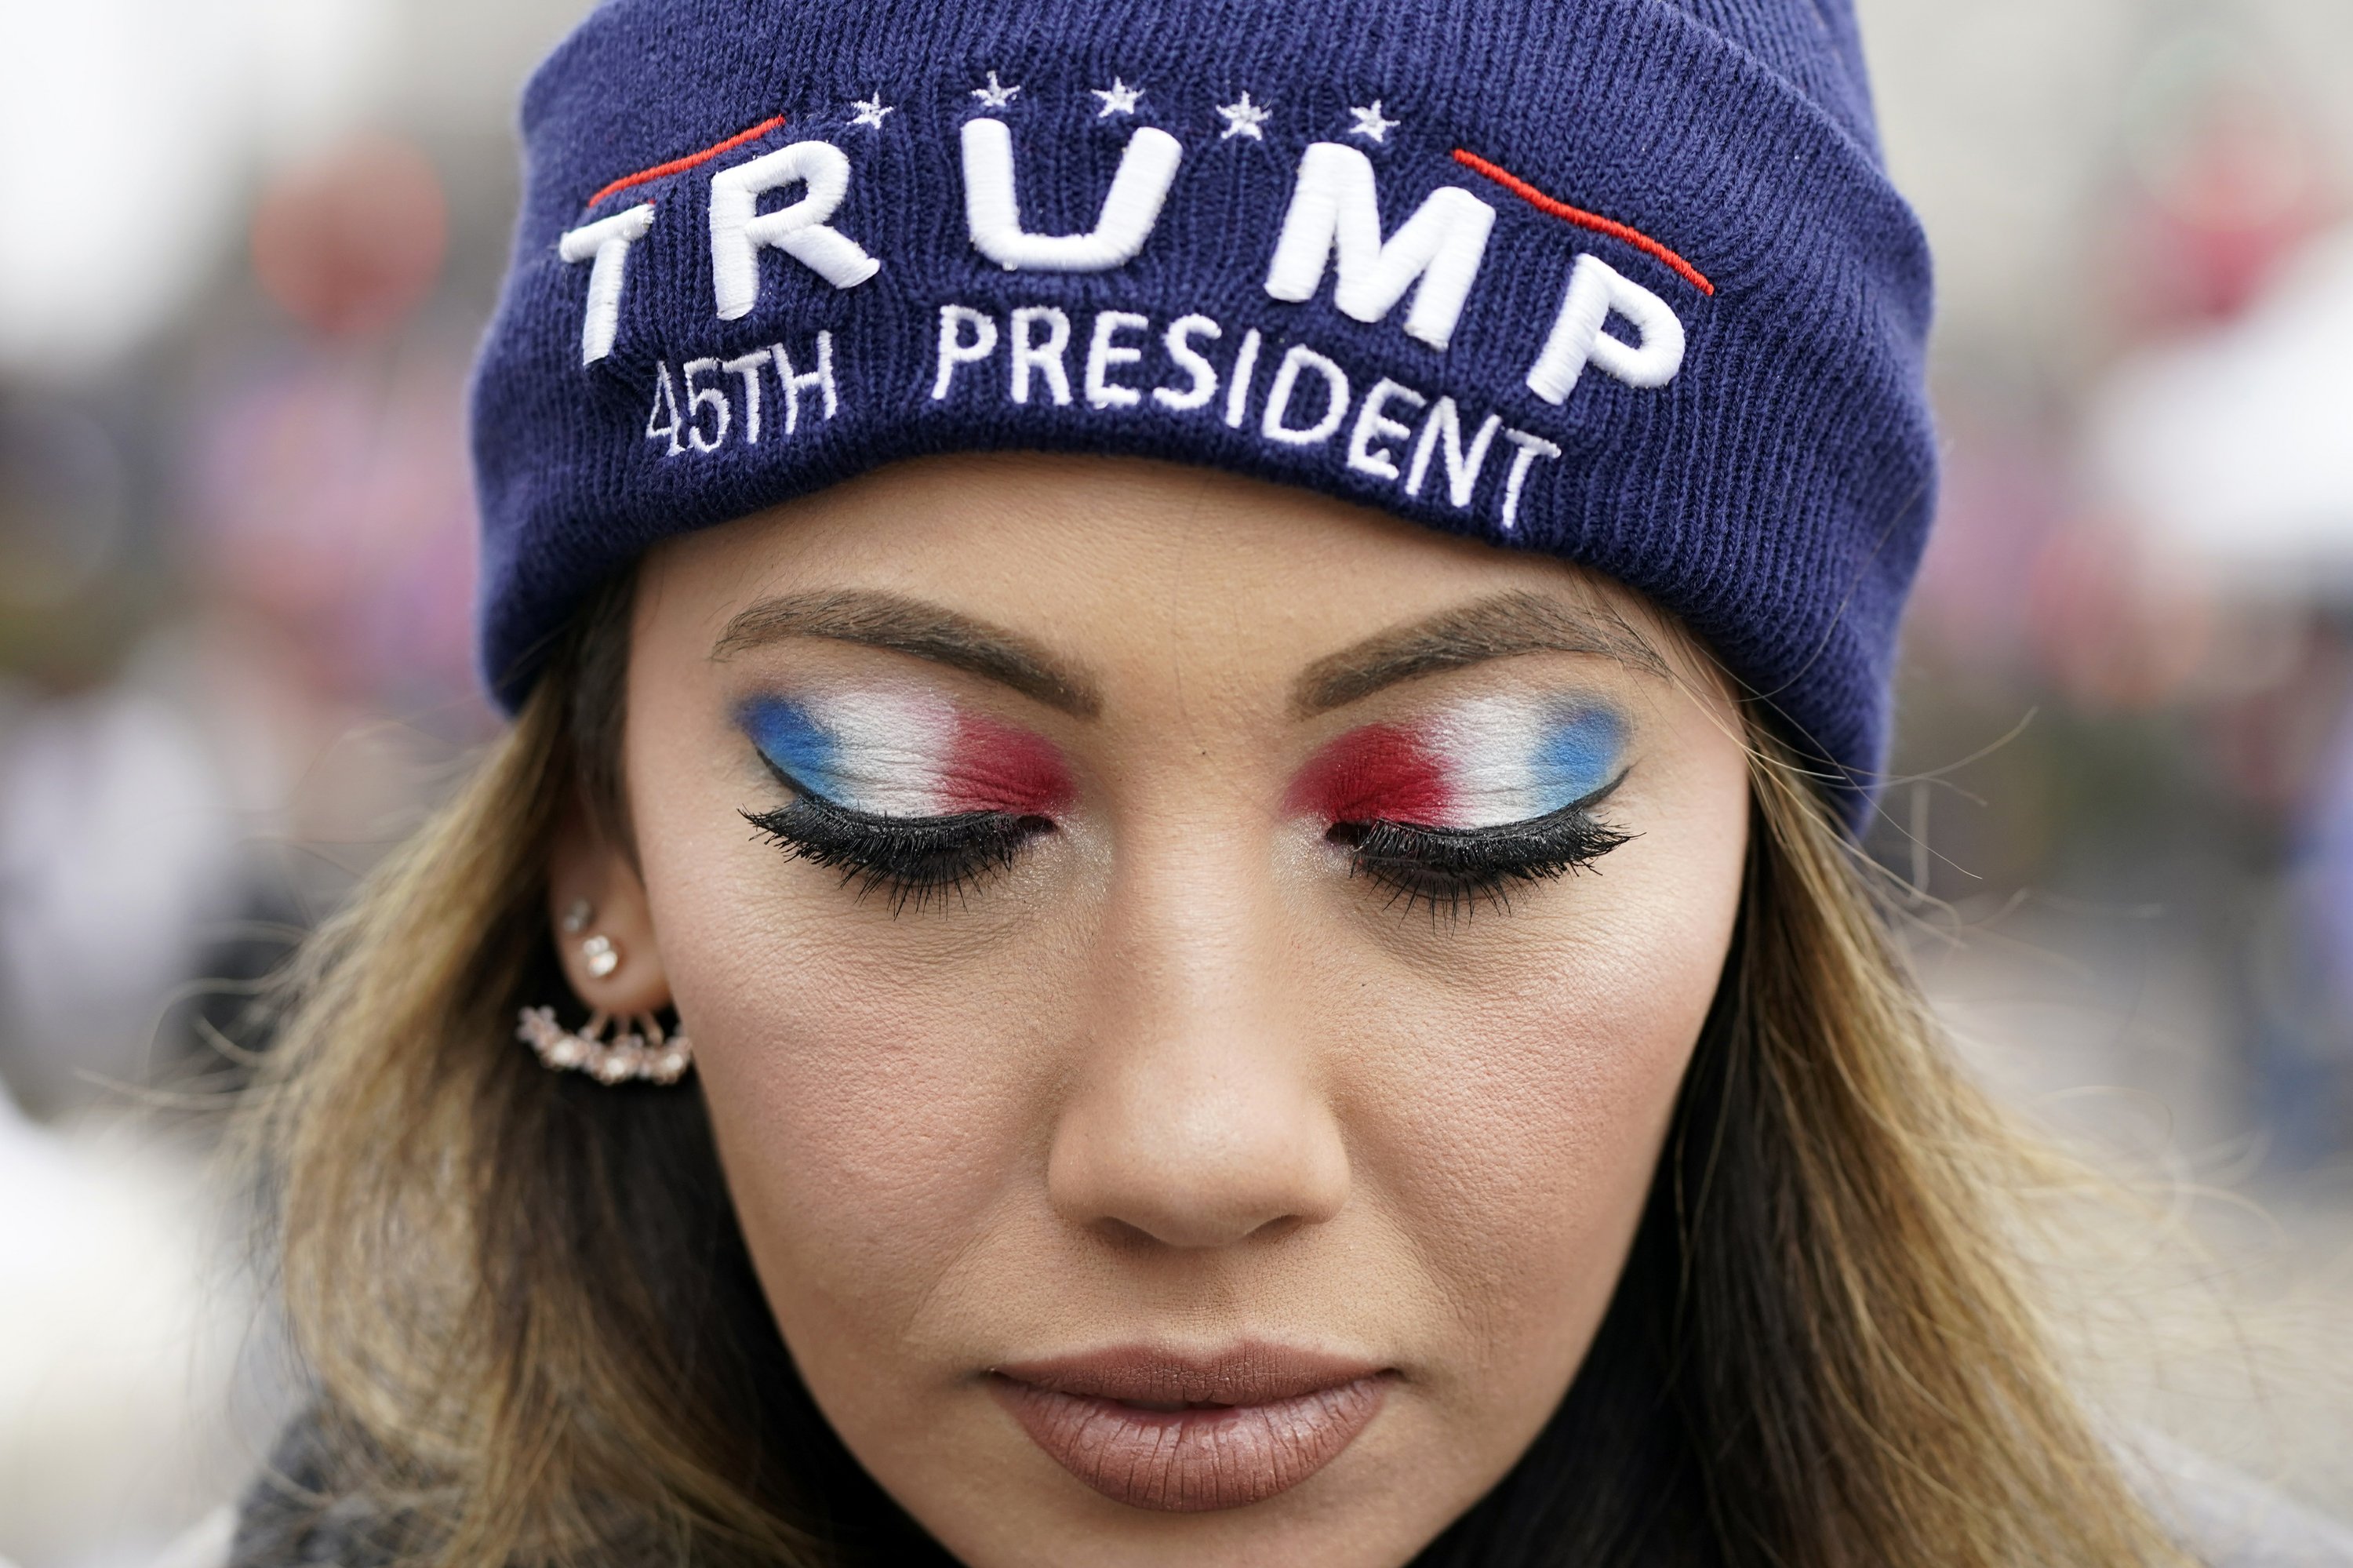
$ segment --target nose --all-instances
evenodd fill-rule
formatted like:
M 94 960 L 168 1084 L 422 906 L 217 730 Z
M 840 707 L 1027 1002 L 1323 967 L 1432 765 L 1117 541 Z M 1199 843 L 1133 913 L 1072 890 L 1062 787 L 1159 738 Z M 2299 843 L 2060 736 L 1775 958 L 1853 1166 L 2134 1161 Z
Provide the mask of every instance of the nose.
M 1100 1232 L 1180 1249 L 1212 1249 L 1330 1220 L 1347 1202 L 1350 1163 L 1312 1031 L 1303 1023 L 1311 1008 L 1269 899 L 1240 900 L 1229 885 L 1221 895 L 1198 886 L 1191 896 L 1114 898 L 1112 928 L 1096 950 L 1076 1068 L 1054 1128 L 1047 1171 L 1050 1200 L 1068 1222 Z

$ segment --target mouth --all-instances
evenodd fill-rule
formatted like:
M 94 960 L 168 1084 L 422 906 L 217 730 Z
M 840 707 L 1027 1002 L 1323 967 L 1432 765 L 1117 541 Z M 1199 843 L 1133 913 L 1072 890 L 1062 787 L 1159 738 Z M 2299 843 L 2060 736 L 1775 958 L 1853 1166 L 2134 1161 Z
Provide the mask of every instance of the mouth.
M 1205 1356 L 1140 1346 L 997 1367 L 988 1374 L 991 1390 L 1041 1450 L 1081 1481 L 1116 1502 L 1156 1511 L 1196 1512 L 1247 1507 L 1298 1486 L 1336 1457 L 1378 1413 L 1394 1373 L 1376 1365 L 1279 1346 L 1251 1344 Z

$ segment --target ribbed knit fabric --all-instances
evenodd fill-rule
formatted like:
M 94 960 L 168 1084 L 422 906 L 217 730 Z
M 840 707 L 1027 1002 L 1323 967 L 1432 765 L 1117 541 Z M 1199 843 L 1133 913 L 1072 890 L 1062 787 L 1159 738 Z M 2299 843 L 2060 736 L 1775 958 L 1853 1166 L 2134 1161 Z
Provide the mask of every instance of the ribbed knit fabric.
M 1450 532 L 1564 556 L 1632 585 L 1685 620 L 1814 750 L 1864 781 L 1879 762 L 1896 622 L 1933 506 L 1936 460 L 1921 376 L 1931 282 L 1922 234 L 1882 171 L 1849 0 L 612 0 L 549 58 L 524 100 L 529 177 L 512 270 L 480 365 L 472 417 L 484 529 L 483 662 L 509 705 L 526 693 L 544 642 L 585 591 L 663 535 L 736 518 L 900 458 L 965 449 L 1034 449 L 1142 455 L 1210 465 L 1339 495 Z M 1434 191 L 1455 186 L 1493 212 L 1451 332 L 1408 331 L 1442 267 L 1393 301 L 1339 305 L 1347 236 L 1303 299 L 1277 298 L 1269 278 L 1314 144 L 1337 147 L 1309 192 L 1349 207 L 1343 175 L 1366 163 L 1377 185 L 1378 239 L 1397 243 Z M 1018 176 L 1019 235 L 1089 235 L 1142 127 L 1172 134 L 1182 154 L 1134 256 L 1088 271 L 999 264 L 966 217 L 973 120 L 1002 122 Z M 752 202 L 763 213 L 801 207 L 880 270 L 752 239 L 714 211 L 714 178 L 807 141 L 844 155 L 848 185 L 828 210 L 822 150 Z M 1585 256 L 1622 283 L 1602 343 L 1572 342 L 1582 372 L 1557 404 L 1530 385 Z M 596 224 L 652 202 L 641 235 L 598 261 Z M 744 314 L 722 318 L 723 250 L 755 294 Z M 1458 247 L 1482 220 L 1454 196 L 1436 205 Z M 618 302 L 599 343 L 589 305 L 597 273 Z M 701 162 L 597 193 L 738 137 L 783 119 Z

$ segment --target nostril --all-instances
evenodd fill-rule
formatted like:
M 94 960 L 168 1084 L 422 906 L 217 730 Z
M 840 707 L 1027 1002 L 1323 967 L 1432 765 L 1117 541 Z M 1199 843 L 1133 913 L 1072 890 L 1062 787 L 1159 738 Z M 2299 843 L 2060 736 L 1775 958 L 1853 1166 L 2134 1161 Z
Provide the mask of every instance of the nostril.
M 1118 1217 L 1106 1215 L 1096 1221 L 1095 1229 L 1116 1247 L 1124 1251 L 1138 1252 L 1156 1248 L 1164 1245 L 1160 1239 L 1144 1226 Z
M 1173 1247 L 1179 1249 L 1279 1242 L 1305 1227 L 1310 1222 L 1303 1213 L 1287 1213 L 1249 1227 L 1238 1224 L 1229 1228 L 1213 1222 L 1204 1224 L 1199 1215 L 1181 1215 L 1174 1212 L 1141 1222 L 1108 1214 L 1098 1216 L 1090 1228 L 1117 1251 L 1131 1254 L 1151 1253 Z

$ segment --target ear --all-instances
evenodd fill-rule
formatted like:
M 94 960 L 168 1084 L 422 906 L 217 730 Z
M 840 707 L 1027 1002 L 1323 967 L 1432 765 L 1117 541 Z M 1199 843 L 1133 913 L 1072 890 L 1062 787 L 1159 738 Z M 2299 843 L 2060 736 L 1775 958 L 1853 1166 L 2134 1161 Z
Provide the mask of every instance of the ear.
M 670 1004 L 670 989 L 659 950 L 643 882 L 629 854 L 594 827 L 588 812 L 576 804 L 565 816 L 555 835 L 550 863 L 548 918 L 564 972 L 575 995 L 586 1005 L 622 1018 L 654 1012 Z

